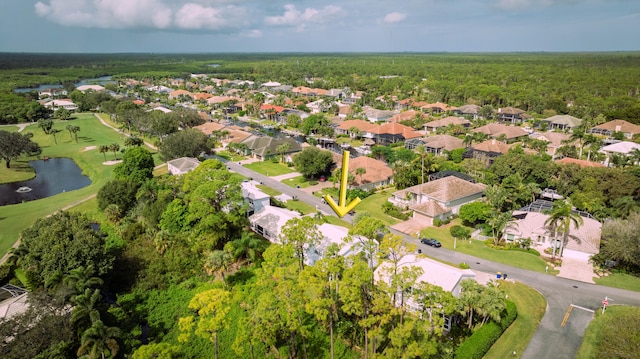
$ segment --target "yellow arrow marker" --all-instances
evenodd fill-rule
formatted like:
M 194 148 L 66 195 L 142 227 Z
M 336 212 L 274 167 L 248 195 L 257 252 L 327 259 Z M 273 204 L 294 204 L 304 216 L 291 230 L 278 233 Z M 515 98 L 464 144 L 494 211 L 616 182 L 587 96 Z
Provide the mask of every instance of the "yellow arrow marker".
M 325 195 L 325 200 L 339 217 L 342 218 L 360 203 L 361 199 L 357 197 L 351 201 L 347 206 L 346 201 L 348 178 L 349 173 L 348 170 L 349 151 L 343 151 L 343 159 L 342 163 L 340 189 L 340 194 L 339 202 L 337 205 L 330 195 Z

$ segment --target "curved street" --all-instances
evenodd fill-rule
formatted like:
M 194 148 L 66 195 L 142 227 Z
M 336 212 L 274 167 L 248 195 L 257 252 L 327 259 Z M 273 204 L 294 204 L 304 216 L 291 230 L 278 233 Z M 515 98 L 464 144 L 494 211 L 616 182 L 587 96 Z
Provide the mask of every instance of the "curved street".
M 517 353 L 521 358 L 532 359 L 542 358 L 573 359 L 581 343 L 584 332 L 593 315 L 593 311 L 601 309 L 602 300 L 607 296 L 613 305 L 629 305 L 640 306 L 640 293 L 636 292 L 586 283 L 522 269 L 478 258 L 443 248 L 435 248 L 420 244 L 418 240 L 403 233 L 391 230 L 395 234 L 401 235 L 405 241 L 417 244 L 425 255 L 452 263 L 467 262 L 472 269 L 489 273 L 501 272 L 508 274 L 508 278 L 524 283 L 536 289 L 546 298 L 547 306 L 545 314 L 524 353 Z M 324 213 L 333 215 L 333 211 L 317 197 L 246 168 L 236 162 L 219 158 L 230 170 L 263 183 L 267 186 L 290 196 L 296 196 L 300 200 L 314 206 Z M 570 305 L 575 306 L 563 327 L 562 324 Z M 351 222 L 351 216 L 345 216 L 343 220 Z

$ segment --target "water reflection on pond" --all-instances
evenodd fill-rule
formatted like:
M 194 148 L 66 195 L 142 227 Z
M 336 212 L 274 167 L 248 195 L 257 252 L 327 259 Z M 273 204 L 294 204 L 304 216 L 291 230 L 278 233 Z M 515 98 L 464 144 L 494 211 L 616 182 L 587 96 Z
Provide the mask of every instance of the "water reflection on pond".
M 35 169 L 36 177 L 30 180 L 5 184 L 0 185 L 0 205 L 14 204 L 29 201 L 45 198 L 64 192 L 79 189 L 87 186 L 91 184 L 90 180 L 87 176 L 83 175 L 81 169 L 76 165 L 74 161 L 68 158 L 52 158 L 54 159 L 30 161 L 29 164 Z

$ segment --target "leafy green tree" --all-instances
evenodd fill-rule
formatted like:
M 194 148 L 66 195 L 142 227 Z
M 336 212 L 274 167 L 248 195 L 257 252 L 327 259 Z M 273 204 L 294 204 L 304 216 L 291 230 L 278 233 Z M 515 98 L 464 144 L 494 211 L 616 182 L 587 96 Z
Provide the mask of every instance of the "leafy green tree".
M 357 248 L 362 251 L 367 262 L 372 270 L 374 269 L 376 255 L 379 248 L 379 242 L 389 231 L 388 227 L 379 219 L 369 216 L 358 218 L 349 231 L 349 241 L 357 241 L 356 244 Z
M 168 344 L 170 343 L 163 342 L 159 343 L 152 343 L 141 346 L 134 351 L 132 357 L 134 359 L 168 359 L 179 358 L 181 353 L 179 346 Z
M 469 239 L 471 236 L 471 231 L 469 228 L 458 225 L 454 225 L 449 230 L 452 237 L 457 238 L 459 238 L 465 240 Z
M 71 117 L 71 112 L 68 110 L 62 107 L 61 107 L 54 111 L 54 117 L 61 120 L 69 120 Z
M 266 249 L 268 247 L 269 243 L 259 237 L 253 232 L 242 232 L 241 237 L 232 241 L 233 253 L 234 259 L 237 260 L 242 257 L 248 260 L 249 263 L 253 263 L 260 259 L 262 254 Z
M 224 329 L 229 325 L 229 319 L 227 315 L 231 309 L 230 304 L 231 293 L 226 290 L 217 288 L 198 293 L 193 297 L 189 303 L 189 309 L 193 310 L 197 315 L 193 315 L 185 317 L 179 319 L 180 334 L 179 341 L 183 342 L 188 341 L 193 332 L 197 336 L 212 341 L 215 346 L 215 357 L 218 358 L 218 333 Z
M 117 165 L 114 169 L 114 178 L 121 180 L 128 180 L 140 183 L 144 182 L 144 181 L 153 177 L 154 161 L 152 155 L 146 148 L 140 147 L 133 147 L 126 150 L 122 158 L 122 162 Z
M 74 305 L 71 314 L 71 321 L 76 327 L 87 328 L 93 323 L 100 320 L 100 314 L 97 308 L 97 304 L 99 304 L 101 297 L 100 290 L 96 289 L 94 290 L 87 288 L 84 293 L 75 296 L 71 299 Z
M 114 256 L 107 251 L 103 236 L 93 228 L 90 220 L 84 215 L 72 212 L 58 212 L 51 216 L 38 219 L 33 225 L 22 232 L 17 263 L 22 270 L 29 273 L 29 277 L 34 281 L 32 285 L 36 287 L 43 283 L 51 276 L 58 272 L 65 275 L 78 268 L 94 265 L 97 275 L 103 275 L 111 269 Z
M 492 208 L 490 204 L 485 202 L 476 201 L 474 202 L 468 203 L 461 206 L 458 214 L 460 218 L 465 223 L 471 225 L 475 225 L 484 222 L 488 219 L 491 212 Z
M 164 160 L 169 160 L 182 157 L 199 157 L 203 153 L 209 153 L 211 148 L 208 143 L 208 137 L 200 131 L 196 129 L 186 129 L 168 135 L 162 143 L 160 147 L 160 152 Z
M 276 147 L 276 152 L 280 154 L 281 160 L 279 161 L 284 162 L 285 162 L 285 155 L 289 150 L 291 146 L 291 144 L 287 142 L 285 142 L 280 145 Z
M 126 138 L 125 137 L 124 143 L 125 147 L 129 147 L 140 146 L 145 142 L 142 139 L 136 136 L 130 136 Z
M 327 174 L 333 164 L 333 160 L 331 152 L 322 150 L 316 147 L 307 147 L 293 158 L 293 162 L 297 172 L 300 172 L 305 178 L 315 178 L 320 175 Z
M 608 261 L 616 261 L 619 268 L 627 268 L 632 271 L 637 271 L 640 267 L 640 231 L 637 229 L 640 228 L 640 213 L 632 212 L 627 219 L 615 219 L 604 223 L 602 229 L 602 242 L 600 254 L 596 256 L 600 262 Z
M 26 311 L 0 321 L 0 337 L 3 343 L 0 347 L 0 355 L 3 359 L 48 358 L 62 359 L 74 356 L 73 344 L 76 338 L 76 334 L 72 325 L 69 320 L 68 309 L 65 302 L 56 297 L 49 296 L 45 291 L 37 290 L 29 292 L 29 304 Z
M 106 183 L 98 192 L 97 196 L 98 208 L 103 211 L 110 205 L 113 204 L 117 205 L 123 215 L 129 212 L 129 210 L 135 206 L 136 202 L 136 194 L 139 187 L 139 183 L 133 181 L 120 179 L 115 179 Z
M 318 229 L 318 225 L 314 218 L 306 216 L 299 218 L 293 218 L 289 220 L 281 230 L 280 239 L 283 243 L 292 245 L 295 251 L 295 256 L 298 260 L 300 270 L 304 269 L 305 261 L 305 252 L 310 248 L 317 247 L 322 239 L 322 235 Z
M 11 161 L 19 157 L 24 154 L 31 155 L 36 155 L 41 153 L 41 149 L 39 145 L 31 140 L 34 134 L 30 133 L 23 134 L 16 132 L 11 132 L 0 130 L 0 159 L 5 160 L 6 168 L 10 168 Z
M 334 244 L 328 248 L 324 257 L 319 260 L 312 266 L 307 266 L 300 274 L 300 282 L 307 298 L 305 305 L 306 312 L 315 316 L 315 318 L 329 328 L 330 338 L 330 352 L 331 358 L 334 358 L 334 326 L 338 318 L 339 310 L 338 284 L 344 268 L 344 258 L 338 254 L 339 247 Z
M 189 228 L 188 234 L 191 239 L 192 248 L 197 251 L 208 250 L 215 248 L 221 248 L 223 244 L 235 237 L 247 223 L 246 211 L 247 205 L 242 197 L 241 184 L 243 178 L 237 174 L 229 172 L 219 160 L 210 159 L 201 163 L 196 169 L 182 176 L 184 180 L 182 189 L 185 194 L 183 199 L 187 209 L 184 228 Z
M 499 245 L 503 240 L 503 234 L 506 229 L 513 228 L 517 224 L 511 221 L 512 219 L 512 212 L 492 212 L 486 222 L 491 230 L 493 237 L 494 245 Z

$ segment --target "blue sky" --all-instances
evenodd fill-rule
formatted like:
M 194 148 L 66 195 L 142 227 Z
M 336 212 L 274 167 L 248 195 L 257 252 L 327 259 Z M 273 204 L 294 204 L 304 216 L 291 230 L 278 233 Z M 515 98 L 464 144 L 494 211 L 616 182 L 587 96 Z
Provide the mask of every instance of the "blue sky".
M 331 52 L 385 52 L 408 51 L 423 52 L 530 51 L 617 51 L 640 50 L 640 1 L 636 0 L 344 0 L 336 1 L 278 0 L 0 0 L 0 52 Z

